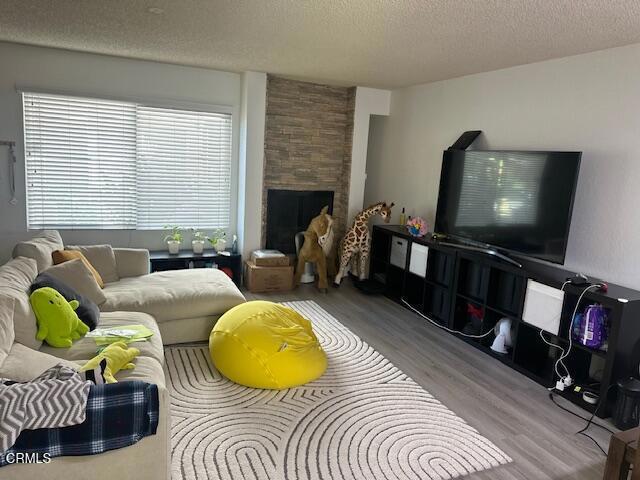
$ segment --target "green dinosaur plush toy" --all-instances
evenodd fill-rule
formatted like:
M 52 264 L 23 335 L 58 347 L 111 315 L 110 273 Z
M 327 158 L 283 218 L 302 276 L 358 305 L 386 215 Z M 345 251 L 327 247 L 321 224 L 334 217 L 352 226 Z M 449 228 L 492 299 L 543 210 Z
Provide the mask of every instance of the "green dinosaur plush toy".
M 30 296 L 30 302 L 35 314 L 38 325 L 37 339 L 46 341 L 52 347 L 64 348 L 72 346 L 73 340 L 77 340 L 89 331 L 89 327 L 80 320 L 75 311 L 80 304 L 75 299 L 68 303 L 65 298 L 53 288 L 43 287 L 33 291 Z

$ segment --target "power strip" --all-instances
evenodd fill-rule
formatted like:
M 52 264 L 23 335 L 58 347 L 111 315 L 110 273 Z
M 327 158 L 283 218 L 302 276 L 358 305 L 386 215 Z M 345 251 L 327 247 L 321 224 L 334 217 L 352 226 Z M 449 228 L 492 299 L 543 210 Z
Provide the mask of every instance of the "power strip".
M 559 391 L 563 391 L 567 388 L 569 388 L 572 384 L 573 386 L 573 380 L 570 375 L 568 375 L 558 380 L 556 383 L 555 389 Z

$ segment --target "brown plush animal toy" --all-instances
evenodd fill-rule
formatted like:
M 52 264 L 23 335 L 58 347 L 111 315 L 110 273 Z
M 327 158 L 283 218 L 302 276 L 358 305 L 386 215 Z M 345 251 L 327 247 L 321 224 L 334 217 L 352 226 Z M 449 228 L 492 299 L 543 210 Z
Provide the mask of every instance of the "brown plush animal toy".
M 334 239 L 333 224 L 333 219 L 328 213 L 328 206 L 324 206 L 319 215 L 313 218 L 304 234 L 305 238 L 304 243 L 298 255 L 298 261 L 295 274 L 295 286 L 299 285 L 301 276 L 304 270 L 305 263 L 309 262 L 315 264 L 318 275 L 318 288 L 326 293 L 328 286 L 327 273 L 328 265 L 331 261 L 332 257 Z
M 370 234 L 368 226 L 368 219 L 377 214 L 381 216 L 385 223 L 389 222 L 391 215 L 391 209 L 395 203 L 388 205 L 384 202 L 380 202 L 370 206 L 362 211 L 355 217 L 353 225 L 346 233 L 343 239 L 340 260 L 340 265 L 338 273 L 335 278 L 334 285 L 339 286 L 342 279 L 346 274 L 348 266 L 352 259 L 358 263 L 358 271 L 360 280 L 365 280 L 366 266 L 369 254 L 370 246 Z

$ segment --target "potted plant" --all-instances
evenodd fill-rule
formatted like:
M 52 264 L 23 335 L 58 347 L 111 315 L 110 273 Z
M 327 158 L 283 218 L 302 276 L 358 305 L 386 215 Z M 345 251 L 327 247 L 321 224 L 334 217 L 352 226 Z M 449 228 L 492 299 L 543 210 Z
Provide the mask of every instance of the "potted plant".
M 194 254 L 202 254 L 203 252 L 206 237 L 204 233 L 193 228 L 192 229 L 192 248 Z
M 167 243 L 170 254 L 175 254 L 179 253 L 181 243 L 183 239 L 182 231 L 182 227 L 166 225 L 163 227 L 171 232 L 164 237 L 164 241 Z
M 224 251 L 226 247 L 226 233 L 224 229 L 215 229 L 210 237 L 206 237 L 213 247 L 216 252 Z

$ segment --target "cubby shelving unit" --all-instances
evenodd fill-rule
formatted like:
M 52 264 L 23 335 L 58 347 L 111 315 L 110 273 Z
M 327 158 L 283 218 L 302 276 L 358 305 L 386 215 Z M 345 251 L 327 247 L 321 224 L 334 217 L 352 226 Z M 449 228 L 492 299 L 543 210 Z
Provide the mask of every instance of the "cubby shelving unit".
M 555 385 L 554 365 L 561 352 L 545 343 L 540 336 L 540 328 L 523 321 L 523 313 L 528 279 L 559 289 L 566 278 L 575 274 L 562 268 L 526 259 L 518 259 L 523 265 L 521 269 L 482 253 L 473 252 L 442 244 L 430 238 L 416 238 L 409 235 L 404 227 L 375 225 L 373 230 L 370 264 L 370 278 L 384 285 L 385 295 L 400 304 L 403 298 L 413 307 L 442 325 L 459 331 L 470 327 L 473 334 L 490 332 L 502 317 L 511 318 L 513 343 L 506 354 L 499 354 L 490 349 L 494 336 L 478 339 L 457 337 L 546 387 Z M 607 399 L 596 415 L 606 418 L 611 412 L 617 392 L 615 388 L 610 388 L 617 380 L 638 374 L 640 359 L 640 292 L 616 285 L 609 284 L 608 292 L 590 291 L 584 295 L 578 310 L 595 303 L 602 305 L 608 312 L 608 344 L 606 350 L 595 350 L 575 342 L 565 362 L 578 385 L 592 387 Z M 576 286 L 566 286 L 558 335 L 543 332 L 548 342 L 568 347 L 572 314 L 582 289 Z M 418 272 L 410 268 L 411 250 L 414 243 L 428 247 L 426 271 Z M 400 266 L 390 260 L 393 241 L 406 245 L 406 263 Z M 570 389 L 561 394 L 591 413 L 596 408 L 582 400 L 582 394 Z M 481 318 L 473 324 L 468 313 L 469 305 L 481 313 Z

